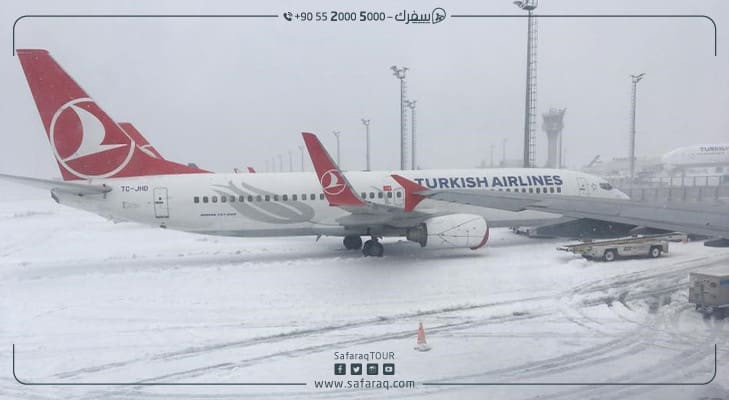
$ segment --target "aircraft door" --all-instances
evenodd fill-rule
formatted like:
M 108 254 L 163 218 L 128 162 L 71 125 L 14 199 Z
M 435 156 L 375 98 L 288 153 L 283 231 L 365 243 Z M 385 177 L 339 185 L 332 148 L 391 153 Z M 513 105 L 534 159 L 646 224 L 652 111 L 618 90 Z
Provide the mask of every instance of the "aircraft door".
M 168 203 L 168 197 L 167 188 L 154 188 L 153 192 L 154 212 L 156 218 L 169 218 Z
M 577 178 L 578 188 L 578 195 L 583 196 L 587 196 L 588 194 L 588 189 L 586 179 L 583 177 L 579 177 Z

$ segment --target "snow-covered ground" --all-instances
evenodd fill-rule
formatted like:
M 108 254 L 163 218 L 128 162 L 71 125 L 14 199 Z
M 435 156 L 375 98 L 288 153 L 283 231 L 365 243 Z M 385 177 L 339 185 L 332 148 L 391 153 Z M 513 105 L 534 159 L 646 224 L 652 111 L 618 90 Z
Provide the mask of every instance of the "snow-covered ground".
M 671 253 L 659 259 L 622 260 L 612 263 L 591 262 L 554 249 L 564 241 L 527 239 L 497 228 L 485 250 L 432 251 L 399 240 L 386 240 L 384 259 L 374 259 L 341 249 L 340 238 L 308 238 L 248 239 L 207 237 L 130 224 L 114 224 L 96 216 L 60 206 L 45 198 L 0 201 L 0 349 L 0 398 L 26 399 L 125 398 L 377 398 L 385 397 L 545 399 L 644 399 L 729 398 L 729 320 L 705 320 L 687 304 L 687 273 L 710 266 L 729 266 L 729 249 L 704 248 L 700 243 L 671 244 Z M 333 378 L 334 352 L 395 351 L 396 380 L 415 380 L 415 389 L 363 390 L 314 388 L 314 380 Z M 11 376 L 11 345 L 16 344 L 16 374 L 26 382 L 303 382 L 308 386 L 21 386 Z M 714 344 L 718 345 L 718 376 L 709 386 L 425 386 L 425 382 L 699 382 L 712 378 Z M 432 351 L 413 351 L 418 323 L 423 322 Z

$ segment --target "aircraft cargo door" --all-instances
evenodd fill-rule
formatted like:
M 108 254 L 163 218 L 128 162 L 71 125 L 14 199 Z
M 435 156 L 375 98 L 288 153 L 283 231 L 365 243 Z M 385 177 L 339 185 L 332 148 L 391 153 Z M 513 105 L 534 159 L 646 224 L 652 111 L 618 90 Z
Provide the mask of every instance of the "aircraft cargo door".
M 168 199 L 167 188 L 154 188 L 153 192 L 154 210 L 156 218 L 169 218 L 168 203 Z

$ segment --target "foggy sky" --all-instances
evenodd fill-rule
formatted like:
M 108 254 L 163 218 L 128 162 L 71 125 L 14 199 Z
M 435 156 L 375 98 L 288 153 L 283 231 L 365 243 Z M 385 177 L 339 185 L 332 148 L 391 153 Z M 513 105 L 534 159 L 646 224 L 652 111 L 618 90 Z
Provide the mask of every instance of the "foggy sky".
M 388 68 L 394 64 L 408 66 L 408 93 L 417 102 L 418 164 L 423 168 L 469 168 L 490 161 L 490 147 L 494 144 L 496 163 L 501 159 L 501 142 L 507 138 L 507 159 L 521 158 L 524 107 L 526 19 L 450 19 L 438 25 L 406 25 L 399 23 L 313 23 L 290 22 L 280 19 L 26 19 L 17 24 L 17 48 L 45 48 L 116 121 L 131 121 L 166 158 L 224 172 L 248 165 L 264 170 L 266 161 L 284 154 L 284 168 L 288 171 L 288 151 L 293 152 L 294 170 L 299 170 L 301 131 L 316 132 L 332 154 L 336 150 L 332 130 L 342 130 L 342 168 L 364 169 L 364 117 L 371 119 L 372 169 L 399 169 L 399 83 Z M 713 27 L 708 20 L 539 19 L 537 164 L 546 161 L 546 136 L 541 129 L 541 115 L 551 107 L 566 107 L 564 138 L 568 167 L 580 168 L 598 154 L 605 160 L 628 153 L 630 73 L 647 73 L 638 86 L 637 155 L 658 155 L 682 145 L 729 142 L 729 3 L 692 1 L 600 2 L 542 0 L 538 13 L 665 13 L 708 14 L 718 25 L 718 57 L 713 56 Z M 392 15 L 404 8 L 423 12 L 441 5 L 449 14 L 482 13 L 522 13 L 509 0 L 500 1 L 416 2 L 362 2 L 360 7 L 341 2 L 241 2 L 73 2 L 66 10 L 49 1 L 3 3 L 1 10 L 6 32 L 0 67 L 4 99 L 0 113 L 5 141 L 0 152 L 0 172 L 43 177 L 60 176 L 17 57 L 11 56 L 11 30 L 14 19 L 25 13 L 280 13 L 291 10 L 383 10 Z

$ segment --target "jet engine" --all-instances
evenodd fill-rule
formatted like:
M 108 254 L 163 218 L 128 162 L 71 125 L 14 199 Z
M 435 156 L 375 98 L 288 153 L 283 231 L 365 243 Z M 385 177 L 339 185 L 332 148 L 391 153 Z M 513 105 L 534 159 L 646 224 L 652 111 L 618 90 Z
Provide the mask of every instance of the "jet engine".
M 485 245 L 489 236 L 489 230 L 487 222 L 482 216 L 470 214 L 450 214 L 452 215 L 439 216 L 430 218 L 413 228 L 408 229 L 406 236 L 407 239 L 418 243 L 423 247 L 434 248 L 469 248 L 475 250 Z

